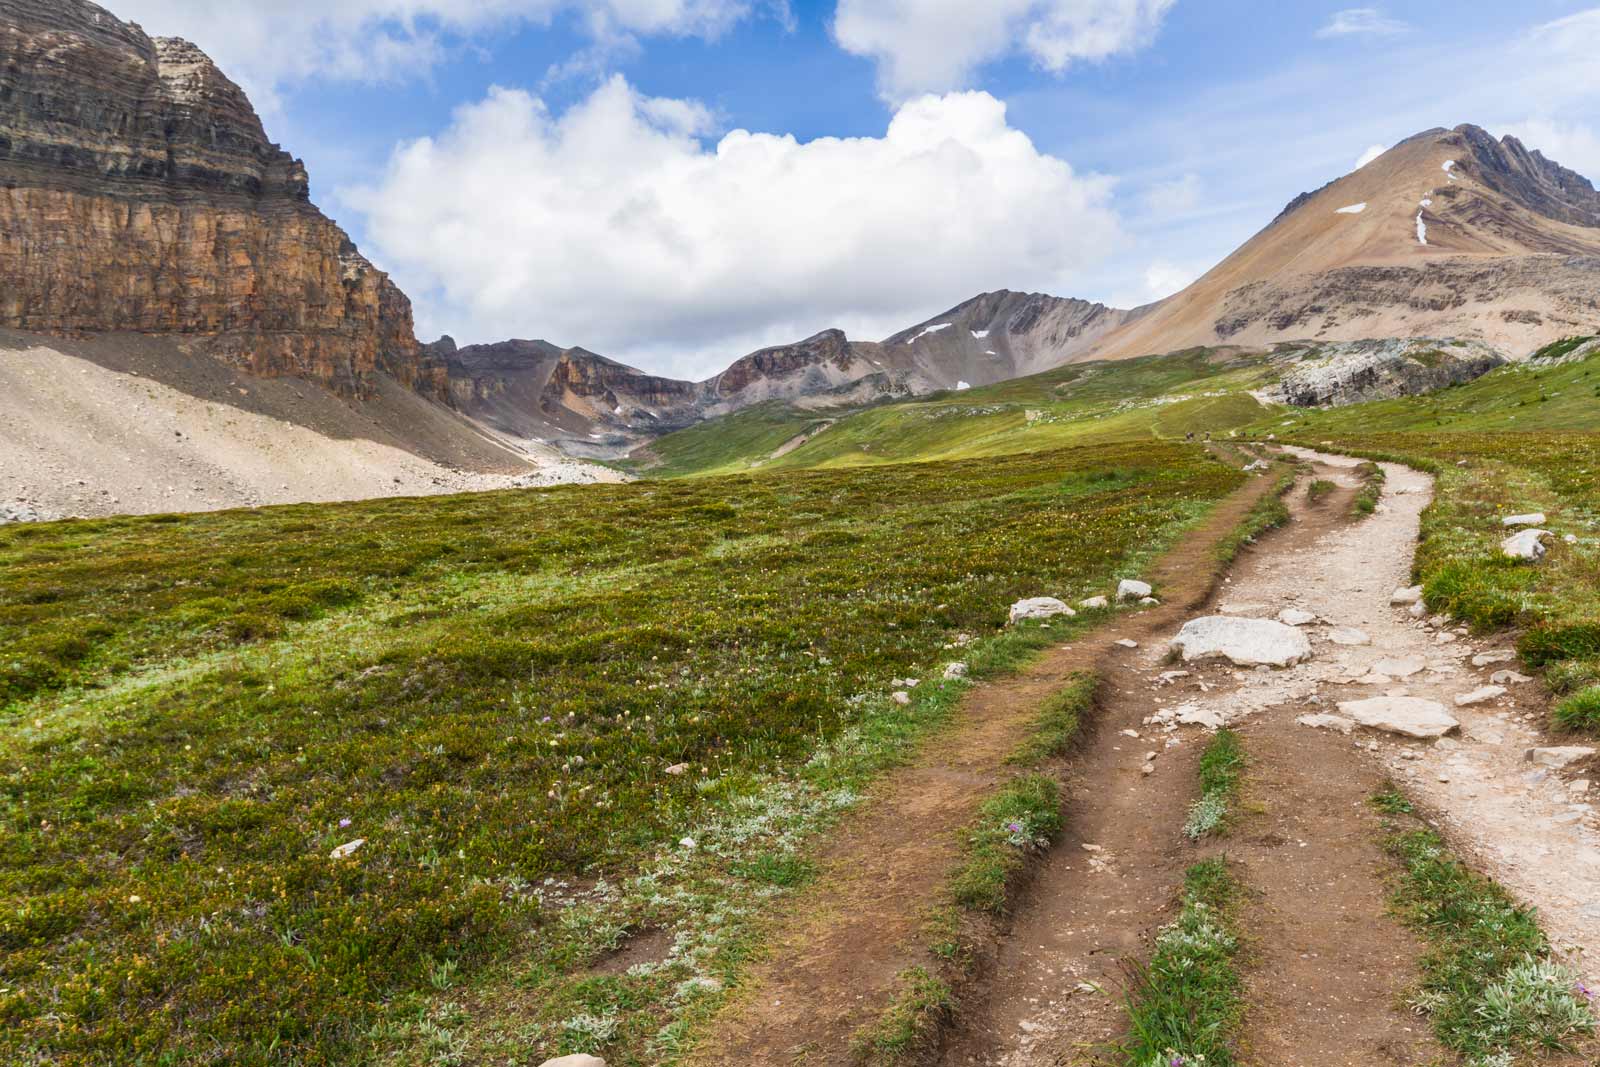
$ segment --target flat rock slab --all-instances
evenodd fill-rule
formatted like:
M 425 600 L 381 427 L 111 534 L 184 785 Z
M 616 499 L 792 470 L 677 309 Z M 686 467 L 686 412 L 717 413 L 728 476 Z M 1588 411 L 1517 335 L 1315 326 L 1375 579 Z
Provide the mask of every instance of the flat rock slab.
M 1542 767 L 1559 770 L 1573 763 L 1594 755 L 1598 749 L 1593 747 L 1583 746 L 1563 746 L 1538 748 L 1529 750 L 1526 757 L 1528 761 Z
M 1403 679 L 1421 673 L 1427 666 L 1424 660 L 1411 658 L 1386 658 L 1374 664 L 1371 668 L 1373 672 Z
M 1352 627 L 1338 627 L 1329 631 L 1328 639 L 1335 644 L 1354 647 L 1368 645 L 1372 643 L 1371 637 L 1363 631 Z
M 1505 695 L 1507 691 L 1504 687 L 1497 685 L 1490 685 L 1481 687 L 1468 693 L 1458 695 L 1454 698 L 1456 706 L 1461 707 L 1473 706 L 1497 699 Z
M 1171 643 L 1186 662 L 1225 659 L 1239 666 L 1259 666 L 1290 667 L 1310 658 L 1312 654 L 1310 642 L 1303 632 L 1277 621 L 1249 618 L 1213 616 L 1190 620 Z
M 1297 608 L 1285 608 L 1277 617 L 1279 622 L 1292 627 L 1298 627 L 1312 624 L 1317 620 L 1317 616 L 1313 613 Z
M 1420 739 L 1437 739 L 1457 729 L 1460 724 L 1448 711 L 1443 704 L 1422 698 L 1386 696 L 1372 699 L 1338 703 L 1339 714 L 1354 720 L 1359 725 L 1382 731 Z
M 1398 589 L 1392 594 L 1391 604 L 1395 606 L 1407 606 L 1416 604 L 1422 601 L 1423 595 L 1423 586 L 1416 586 Z
M 1019 601 L 1010 607 L 1009 618 L 1012 623 L 1028 620 L 1041 620 L 1061 616 L 1071 617 L 1077 613 L 1061 600 L 1051 597 L 1037 597 Z
M 1502 521 L 1503 526 L 1508 528 L 1538 526 L 1544 525 L 1548 521 L 1545 513 L 1530 513 L 1505 517 Z

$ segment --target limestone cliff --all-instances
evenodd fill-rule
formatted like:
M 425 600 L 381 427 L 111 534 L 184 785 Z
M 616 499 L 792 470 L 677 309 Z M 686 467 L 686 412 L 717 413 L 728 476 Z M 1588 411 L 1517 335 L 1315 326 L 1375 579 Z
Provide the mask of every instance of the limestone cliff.
M 191 348 L 262 376 L 300 375 L 355 396 L 371 392 L 374 372 L 383 370 L 424 395 L 449 397 L 444 362 L 424 357 L 414 338 L 410 302 L 310 200 L 304 165 L 270 142 L 248 98 L 198 48 L 182 40 L 153 38 L 87 0 L 0 0 L 0 326 L 47 333 L 80 334 L 119 331 L 178 336 Z

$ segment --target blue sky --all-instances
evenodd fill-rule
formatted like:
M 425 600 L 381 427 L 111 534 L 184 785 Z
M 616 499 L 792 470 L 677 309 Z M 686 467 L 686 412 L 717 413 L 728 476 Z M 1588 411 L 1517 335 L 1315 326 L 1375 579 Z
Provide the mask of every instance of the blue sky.
M 540 336 L 678 375 L 708 375 L 748 349 L 836 325 L 873 340 L 986 289 L 1024 287 L 1131 306 L 1173 292 L 1246 240 L 1295 195 L 1351 170 L 1362 153 L 1433 126 L 1472 122 L 1517 135 L 1578 170 L 1599 176 L 1600 7 L 1557 0 L 1368 5 L 1250 0 L 511 0 L 135 0 L 111 8 L 154 33 L 190 36 L 251 92 L 272 136 L 309 163 L 316 198 L 415 299 L 421 335 L 449 332 L 464 342 Z

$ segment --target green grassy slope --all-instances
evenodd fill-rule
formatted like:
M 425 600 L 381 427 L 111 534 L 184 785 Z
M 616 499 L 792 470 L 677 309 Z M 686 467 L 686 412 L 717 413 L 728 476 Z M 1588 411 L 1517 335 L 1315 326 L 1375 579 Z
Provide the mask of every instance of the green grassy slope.
M 628 466 L 651 478 L 754 470 L 824 468 L 1005 455 L 1098 442 L 1183 438 L 1188 432 L 1223 432 L 1261 419 L 1264 410 L 1247 392 L 1272 376 L 1262 357 L 1195 351 L 1110 363 L 1079 364 L 991 386 L 828 415 L 832 425 L 818 413 L 768 404 L 663 437 L 649 447 L 650 456 Z M 778 448 L 803 432 L 813 435 L 802 445 L 779 457 Z
M 199 1063 L 351 1064 L 407 1047 L 417 1063 L 458 1060 L 464 1027 L 500 1028 L 520 1058 L 602 1047 L 614 1064 L 653 1063 L 708 977 L 737 963 L 739 923 L 764 897 L 797 877 L 796 835 L 850 800 L 849 758 L 867 736 L 905 739 L 945 690 L 927 681 L 909 710 L 886 700 L 894 676 L 936 677 L 956 634 L 994 635 L 1016 597 L 1102 593 L 1244 479 L 1195 448 L 1145 443 L 973 461 L 0 528 L 0 1063 Z M 627 930 L 660 928 L 687 938 L 660 967 L 596 969 Z M 519 961 L 500 998 L 474 993 L 473 976 L 488 960 Z

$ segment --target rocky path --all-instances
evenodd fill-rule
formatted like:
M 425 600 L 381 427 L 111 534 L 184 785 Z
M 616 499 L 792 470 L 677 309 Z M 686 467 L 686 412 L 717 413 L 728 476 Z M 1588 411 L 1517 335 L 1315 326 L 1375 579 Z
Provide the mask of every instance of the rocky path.
M 1305 455 L 1342 490 L 1315 506 L 1295 492 L 1296 521 L 1239 562 L 1209 612 L 1241 618 L 1276 619 L 1287 610 L 1311 643 L 1311 659 L 1284 670 L 1166 662 L 1164 641 L 1108 668 L 1114 691 L 1099 735 L 1080 759 L 1065 839 L 1023 903 L 985 999 L 971 1007 L 943 1063 L 1005 1067 L 1119 1062 L 1105 1050 L 1126 1025 L 1120 1002 L 1121 959 L 1147 955 L 1149 940 L 1166 920 L 1184 868 L 1209 852 L 1225 848 L 1257 895 L 1251 910 L 1249 1063 L 1275 1067 L 1423 1064 L 1438 1056 L 1427 1023 L 1402 1007 L 1422 947 L 1387 911 L 1378 819 L 1365 802 L 1391 775 L 1434 812 L 1460 851 L 1541 911 L 1554 941 L 1587 974 L 1600 969 L 1595 821 L 1577 786 L 1525 759 L 1529 749 L 1551 743 L 1538 732 L 1544 713 L 1535 684 L 1504 677 L 1505 692 L 1459 708 L 1455 698 L 1483 689 L 1515 663 L 1438 620 L 1419 619 L 1391 599 L 1408 582 L 1421 513 L 1431 498 L 1430 478 L 1392 465 L 1378 513 L 1356 524 L 1344 520 L 1356 486 L 1349 459 Z M 1193 847 L 1180 832 L 1193 793 L 1195 756 L 1208 728 L 1226 723 L 1241 733 L 1252 762 L 1248 813 L 1232 838 L 1215 846 Z M 1435 700 L 1461 721 L 1460 731 L 1437 741 L 1414 741 L 1327 718 L 1341 703 L 1387 696 Z M 1154 775 L 1140 774 L 1139 762 L 1158 751 Z

